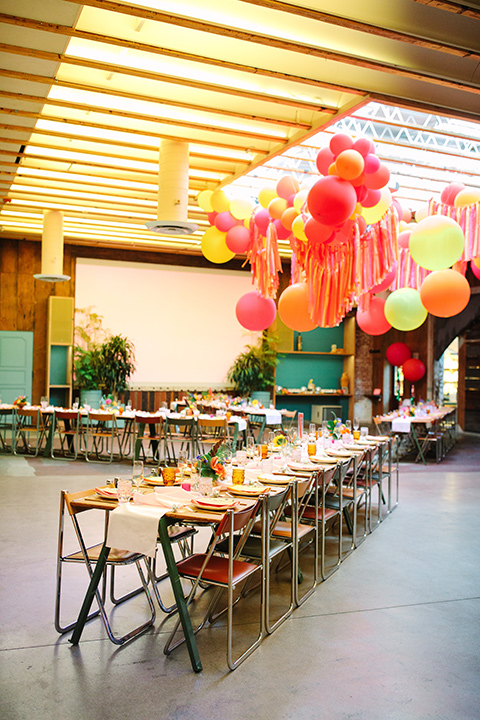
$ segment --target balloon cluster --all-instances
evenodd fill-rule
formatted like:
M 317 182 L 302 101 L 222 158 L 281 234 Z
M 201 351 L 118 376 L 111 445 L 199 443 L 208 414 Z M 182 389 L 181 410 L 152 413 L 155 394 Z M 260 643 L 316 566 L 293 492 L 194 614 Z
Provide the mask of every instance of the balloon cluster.
M 201 191 L 197 198 L 198 205 L 206 212 L 211 226 L 205 232 L 201 242 L 202 253 L 210 261 L 218 264 L 227 262 L 233 258 L 235 254 L 247 252 L 252 242 L 248 225 L 253 206 L 249 200 L 244 198 L 230 199 L 223 189 L 218 189 L 213 191 L 207 190 Z
M 416 382 L 424 376 L 425 372 L 425 366 L 423 362 L 416 358 L 412 358 L 412 352 L 408 345 L 402 342 L 397 342 L 390 345 L 386 351 L 386 360 L 392 365 L 402 367 L 403 374 L 405 379 L 411 382 Z

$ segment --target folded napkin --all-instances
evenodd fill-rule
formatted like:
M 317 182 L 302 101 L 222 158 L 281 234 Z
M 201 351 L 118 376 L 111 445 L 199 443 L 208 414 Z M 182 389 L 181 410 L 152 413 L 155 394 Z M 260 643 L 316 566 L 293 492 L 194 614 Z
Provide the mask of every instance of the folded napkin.
M 159 519 L 170 509 L 166 507 L 155 507 L 137 506 L 131 503 L 123 503 L 110 514 L 107 538 L 107 546 L 140 553 L 154 558 L 157 542 Z
M 193 493 L 177 487 L 171 489 L 162 487 L 156 488 L 155 492 L 146 494 L 136 492 L 133 496 L 133 502 L 137 505 L 147 505 L 171 509 L 180 505 L 184 505 L 190 503 L 194 497 L 199 497 L 199 493 Z
M 112 498 L 117 499 L 117 491 L 115 487 L 95 487 L 95 491 L 97 495 L 102 496 L 108 498 Z
M 402 432 L 409 433 L 411 428 L 411 422 L 410 418 L 396 418 L 392 420 L 392 432 Z

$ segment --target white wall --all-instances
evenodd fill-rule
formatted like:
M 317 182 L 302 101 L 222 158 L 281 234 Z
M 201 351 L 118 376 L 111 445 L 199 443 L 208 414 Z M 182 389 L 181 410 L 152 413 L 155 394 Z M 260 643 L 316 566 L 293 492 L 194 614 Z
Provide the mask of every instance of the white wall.
M 228 370 L 236 356 L 249 344 L 255 342 L 259 334 L 250 332 L 241 327 L 235 316 L 235 305 L 240 297 L 253 289 L 250 274 L 232 270 L 190 268 L 186 267 L 77 258 L 75 308 L 90 308 L 104 317 L 103 326 L 113 333 L 127 336 L 135 345 L 137 370 L 128 383 L 134 387 L 206 388 L 225 384 Z

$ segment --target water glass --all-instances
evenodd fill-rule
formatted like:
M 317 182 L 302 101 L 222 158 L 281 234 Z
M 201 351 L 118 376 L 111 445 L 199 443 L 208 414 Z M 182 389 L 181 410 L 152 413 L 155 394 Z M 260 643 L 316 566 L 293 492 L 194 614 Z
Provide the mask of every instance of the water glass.
M 132 481 L 125 479 L 119 479 L 117 483 L 117 495 L 119 504 L 123 504 L 128 503 L 132 495 Z
M 184 474 L 187 464 L 187 452 L 184 450 L 179 450 L 178 455 L 177 464 L 180 471 L 180 480 L 183 481 Z
M 245 469 L 242 467 L 234 467 L 232 473 L 232 483 L 236 485 L 241 484 L 243 484 L 245 479 Z
M 358 431 L 360 426 L 359 425 L 359 420 L 358 418 L 354 418 L 353 421 L 353 429 L 354 431 Z
M 315 437 L 316 435 L 316 424 L 313 422 L 312 421 L 309 425 L 309 433 L 310 437 Z
M 368 433 L 368 427 L 361 427 L 360 430 L 360 437 L 364 439 L 367 437 Z
M 247 450 L 247 454 L 250 458 L 254 457 L 254 452 L 255 440 L 253 437 L 249 436 L 247 438 L 246 444 Z
M 213 483 L 212 478 L 208 477 L 204 477 L 200 476 L 198 483 L 198 492 L 203 496 L 211 496 L 213 492 Z
M 143 465 L 143 461 L 137 460 L 133 462 L 132 477 L 133 483 L 138 491 L 140 485 L 143 478 L 143 472 L 144 468 Z
M 41 397 L 40 406 L 41 404 L 41 409 L 44 410 L 48 407 L 48 399 L 46 396 L 42 396 L 44 397 Z

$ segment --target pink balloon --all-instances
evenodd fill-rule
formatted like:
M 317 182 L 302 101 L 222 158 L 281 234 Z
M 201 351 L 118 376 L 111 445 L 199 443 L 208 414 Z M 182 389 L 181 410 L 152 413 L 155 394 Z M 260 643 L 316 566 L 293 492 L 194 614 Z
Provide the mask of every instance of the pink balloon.
M 250 231 L 243 225 L 235 225 L 226 233 L 226 246 L 233 252 L 240 254 L 244 253 L 249 249 L 251 242 Z
M 320 243 L 327 242 L 331 240 L 335 229 L 331 226 L 318 223 L 315 219 L 310 217 L 305 224 L 304 229 L 305 234 L 308 240 L 313 243 Z
M 368 190 L 365 185 L 362 184 L 361 186 L 355 187 L 355 191 L 357 196 L 357 201 L 362 204 L 363 204 L 363 200 L 367 197 L 369 191 Z
M 409 241 L 412 230 L 404 230 L 399 234 L 398 239 L 398 243 L 399 247 L 406 249 L 410 248 L 409 247 Z
M 269 223 L 272 219 L 267 208 L 262 208 L 255 213 L 254 220 L 255 224 L 262 235 L 266 236 Z
M 412 352 L 408 345 L 402 342 L 397 342 L 392 344 L 387 348 L 386 353 L 386 359 L 390 364 L 395 366 L 399 366 L 403 365 L 405 361 L 411 358 Z
M 330 165 L 334 162 L 335 158 L 332 152 L 328 147 L 323 147 L 318 153 L 316 159 L 316 165 L 318 170 L 322 175 L 327 176 Z
M 425 372 L 425 367 L 424 363 L 420 360 L 416 358 L 410 358 L 405 361 L 402 367 L 403 372 L 405 379 L 411 382 L 416 382 L 424 376 Z
M 473 261 L 471 261 L 470 264 L 471 269 L 476 278 L 480 279 L 480 268 L 477 267 Z
M 362 206 L 366 208 L 373 207 L 379 203 L 381 199 L 381 191 L 376 189 L 368 189 L 366 197 L 361 202 Z
M 381 164 L 378 170 L 372 173 L 366 175 L 365 181 L 365 185 L 370 189 L 375 189 L 379 190 L 387 185 L 390 179 L 390 171 L 386 166 Z
M 376 155 L 372 154 L 368 154 L 365 159 L 365 173 L 370 174 L 376 172 L 380 167 L 380 159 Z
M 265 298 L 255 291 L 244 294 L 238 301 L 235 310 L 238 322 L 247 329 L 253 331 L 263 331 L 271 325 L 276 316 L 276 309 L 275 302 L 269 298 Z
M 373 143 L 370 139 L 366 138 L 359 138 L 354 142 L 352 147 L 359 152 L 364 158 L 369 154 L 374 154 L 375 150 Z
M 349 240 L 352 230 L 354 224 L 353 220 L 349 219 L 339 228 L 337 228 L 331 242 L 332 246 L 345 244 Z
M 385 290 L 391 285 L 394 280 L 396 276 L 397 266 L 397 262 L 395 261 L 392 266 L 392 267 L 383 280 L 378 284 L 372 287 L 370 290 L 371 293 L 379 293 Z
M 276 185 L 276 190 L 279 197 L 287 200 L 290 195 L 297 193 L 299 189 L 299 185 L 297 180 L 293 176 L 289 175 L 281 176 Z
M 349 182 L 333 175 L 322 178 L 313 185 L 309 192 L 307 201 L 309 210 L 313 218 L 319 222 L 326 225 L 338 225 L 346 221 L 352 214 L 355 209 L 357 202 L 357 198 L 355 190 Z
M 236 225 L 237 221 L 229 211 L 224 211 L 217 214 L 214 222 L 217 229 L 222 232 L 226 232 Z
M 294 203 L 294 200 L 296 196 L 296 193 L 292 193 L 287 199 L 287 207 L 293 207 Z
M 331 151 L 335 157 L 341 152 L 345 150 L 353 148 L 353 139 L 349 135 L 342 133 L 336 133 L 331 139 L 329 145 Z
M 285 228 L 281 221 L 282 220 L 277 219 L 273 221 L 273 225 L 274 225 L 276 230 L 277 238 L 283 240 L 287 239 L 290 235 L 292 231 L 286 228 Z
M 445 204 L 453 206 L 456 195 L 460 192 L 465 189 L 465 185 L 462 183 L 458 183 L 452 182 L 444 188 L 441 194 L 441 202 Z
M 392 328 L 386 319 L 384 311 L 385 301 L 384 299 L 376 297 L 372 297 L 369 308 L 368 310 L 364 311 L 357 310 L 356 321 L 361 330 L 367 334 L 372 335 L 382 335 Z

